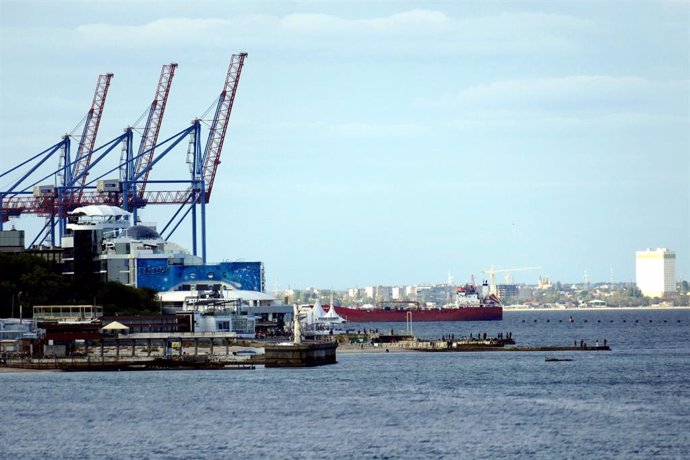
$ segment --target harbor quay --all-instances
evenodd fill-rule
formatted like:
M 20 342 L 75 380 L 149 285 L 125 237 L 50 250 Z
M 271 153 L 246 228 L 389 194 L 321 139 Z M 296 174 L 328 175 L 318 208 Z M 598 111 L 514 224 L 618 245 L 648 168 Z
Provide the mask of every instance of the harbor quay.
M 492 337 L 485 334 L 478 337 L 462 337 L 457 339 L 445 336 L 439 339 L 419 339 L 411 334 L 404 334 L 390 335 L 374 333 L 366 333 L 351 337 L 339 336 L 339 352 L 353 353 L 401 352 L 481 352 L 485 351 L 500 352 L 543 352 L 566 351 L 610 351 L 611 349 L 607 342 L 594 345 L 588 345 L 584 342 L 576 342 L 572 345 L 556 345 L 522 346 L 516 345 L 515 339 L 510 335 L 500 334 Z
M 382 333 L 370 330 L 316 337 L 312 340 L 295 343 L 287 341 L 252 339 L 240 339 L 229 333 L 142 333 L 114 336 L 105 336 L 97 340 L 88 340 L 70 345 L 73 351 L 68 355 L 57 356 L 49 351 L 40 357 L 32 357 L 26 354 L 1 356 L 0 369 L 11 370 L 60 370 L 64 371 L 157 370 L 227 369 L 253 369 L 257 364 L 269 367 L 308 367 L 337 363 L 336 353 L 442 352 L 545 352 L 568 351 L 607 351 L 611 349 L 607 343 L 592 346 L 583 342 L 568 345 L 518 346 L 510 333 L 493 336 L 484 335 L 458 338 L 446 336 L 436 339 L 420 339 L 409 333 Z
M 237 338 L 233 333 L 140 333 L 116 336 L 104 336 L 97 340 L 76 340 L 62 348 L 63 354 L 56 346 L 45 345 L 46 353 L 34 356 L 28 353 L 4 353 L 0 358 L 0 369 L 19 369 L 80 371 L 95 370 L 173 370 L 196 369 L 252 369 L 258 364 L 270 367 L 307 367 L 335 363 L 335 350 L 339 344 L 335 341 L 319 341 L 297 344 L 287 341 L 265 340 L 253 340 Z M 72 351 L 67 354 L 63 353 L 66 348 Z

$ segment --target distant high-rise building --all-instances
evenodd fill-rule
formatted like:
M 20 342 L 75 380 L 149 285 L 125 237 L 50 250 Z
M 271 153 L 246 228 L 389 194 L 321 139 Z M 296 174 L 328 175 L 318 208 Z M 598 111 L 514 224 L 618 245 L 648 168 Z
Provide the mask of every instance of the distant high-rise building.
M 364 296 L 368 298 L 375 298 L 376 294 L 376 286 L 368 286 L 364 288 Z
M 364 290 L 360 288 L 351 288 L 349 289 L 348 290 L 348 297 L 349 297 L 353 299 L 357 299 L 364 296 Z
M 662 297 L 668 294 L 676 292 L 675 279 L 675 253 L 665 248 L 657 248 L 636 252 L 636 285 L 641 291 L 643 295 L 650 297 Z
M 14 228 L 11 230 L 0 231 L 0 252 L 22 252 L 25 250 L 24 243 L 25 245 L 24 230 L 15 230 Z
M 499 298 L 503 299 L 508 298 L 517 298 L 519 295 L 519 287 L 514 284 L 501 284 L 497 286 L 497 291 Z

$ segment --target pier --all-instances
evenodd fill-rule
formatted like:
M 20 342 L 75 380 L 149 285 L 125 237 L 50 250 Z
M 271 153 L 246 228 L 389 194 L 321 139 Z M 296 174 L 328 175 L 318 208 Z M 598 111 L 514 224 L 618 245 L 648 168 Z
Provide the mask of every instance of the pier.
M 338 336 L 337 339 L 345 351 L 386 351 L 443 352 L 482 352 L 486 351 L 501 352 L 544 352 L 567 351 L 610 351 L 611 349 L 606 342 L 601 346 L 597 341 L 596 345 L 588 345 L 583 341 L 570 345 L 517 346 L 512 333 L 506 334 L 501 333 L 494 337 L 484 334 L 480 336 L 457 338 L 444 336 L 440 339 L 419 339 L 410 334 L 381 334 L 377 333 L 371 334 L 365 332 L 354 337 L 346 336 Z
M 426 352 L 476 352 L 480 351 L 509 352 L 543 352 L 566 351 L 610 351 L 610 346 L 587 346 L 583 347 L 563 346 L 503 346 L 474 344 L 464 344 L 442 348 L 435 348 L 427 346 L 427 342 L 418 342 L 408 347 L 403 344 L 399 344 L 401 348 L 417 351 Z
M 9 369 L 75 372 L 94 371 L 141 371 L 164 370 L 245 370 L 254 369 L 255 365 L 250 362 L 239 362 L 235 360 L 214 359 L 209 357 L 158 358 L 108 358 L 96 359 L 88 358 L 57 358 L 6 360 L 3 365 Z
M 264 362 L 266 368 L 275 367 L 309 367 L 333 364 L 337 363 L 336 356 L 337 342 L 332 342 L 299 343 L 286 343 L 266 346 Z

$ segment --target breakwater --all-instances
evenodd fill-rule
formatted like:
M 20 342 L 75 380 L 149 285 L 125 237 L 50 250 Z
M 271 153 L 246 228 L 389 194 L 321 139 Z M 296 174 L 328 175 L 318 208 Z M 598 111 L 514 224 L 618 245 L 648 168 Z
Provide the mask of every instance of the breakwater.
M 173 357 L 167 358 L 163 357 L 151 358 L 105 358 L 99 359 L 79 358 L 29 359 L 8 360 L 4 361 L 4 367 L 8 369 L 76 372 L 99 371 L 139 371 L 162 370 L 207 370 L 254 369 L 255 365 L 249 360 L 243 361 L 222 359 L 207 357 L 199 357 L 189 356 L 184 358 Z

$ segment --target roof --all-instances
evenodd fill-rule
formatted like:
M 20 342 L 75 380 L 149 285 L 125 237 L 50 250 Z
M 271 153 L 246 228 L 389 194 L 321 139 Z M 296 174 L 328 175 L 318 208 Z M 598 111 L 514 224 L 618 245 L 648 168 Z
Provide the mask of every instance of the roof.
M 326 313 L 322 307 L 320 301 L 317 299 L 312 310 L 312 312 L 314 319 L 320 319 L 326 316 Z
M 265 293 L 257 291 L 245 290 L 226 290 L 224 289 L 220 291 L 224 299 L 231 300 L 235 300 L 239 299 L 249 301 L 273 301 L 278 300 L 274 297 Z M 159 292 L 160 299 L 165 302 L 182 302 L 188 297 L 199 294 L 199 291 L 181 291 L 165 291 Z
M 117 321 L 113 321 L 107 325 L 102 328 L 104 330 L 128 330 L 131 329 L 127 326 Z
M 135 240 L 158 240 L 162 239 L 159 233 L 152 228 L 147 226 L 141 225 L 135 225 L 126 229 L 120 237 L 121 238 L 129 238 Z
M 130 213 L 120 208 L 115 206 L 105 205 L 89 205 L 85 206 L 79 207 L 68 213 L 71 215 L 80 215 L 78 214 L 89 216 L 130 216 Z
M 334 305 L 330 305 L 328 312 L 326 313 L 325 318 L 336 320 L 340 320 L 344 319 L 336 312 Z

